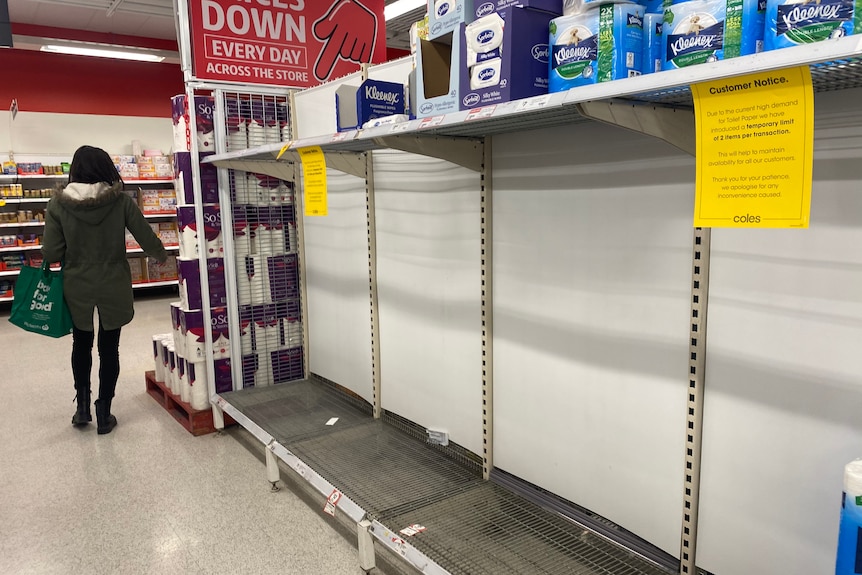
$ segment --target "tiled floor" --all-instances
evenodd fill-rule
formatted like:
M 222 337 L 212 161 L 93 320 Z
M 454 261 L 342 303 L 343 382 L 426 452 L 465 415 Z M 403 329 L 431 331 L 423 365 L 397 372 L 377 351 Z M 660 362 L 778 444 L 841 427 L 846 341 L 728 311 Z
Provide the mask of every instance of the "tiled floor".
M 0 310 L 0 354 L 5 364 L 0 369 L 0 573 L 6 575 L 29 574 L 275 574 L 319 575 L 361 574 L 354 544 L 334 529 L 319 509 L 312 508 L 288 489 L 270 494 L 263 463 L 236 438 L 236 429 L 223 435 L 191 436 L 145 392 L 143 372 L 152 368 L 150 335 L 169 331 L 169 302 L 176 298 L 168 296 L 139 296 L 136 319 L 121 332 L 121 373 L 113 408 L 120 425 L 109 435 L 97 436 L 94 424 L 81 431 L 70 426 L 74 393 L 69 365 L 71 337 L 55 340 L 26 333 L 8 323 L 8 304 Z M 93 389 L 98 389 L 95 359 Z

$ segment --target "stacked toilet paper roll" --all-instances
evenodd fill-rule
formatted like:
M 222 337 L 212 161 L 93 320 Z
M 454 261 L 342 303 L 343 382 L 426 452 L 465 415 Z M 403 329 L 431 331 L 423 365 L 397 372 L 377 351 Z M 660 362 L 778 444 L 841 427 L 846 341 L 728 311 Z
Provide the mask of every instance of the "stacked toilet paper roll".
M 172 340 L 172 334 L 169 333 L 165 334 L 157 334 L 152 336 L 155 377 L 156 381 L 167 382 L 169 360 L 165 346 L 165 342 Z
M 835 575 L 857 575 L 860 571 L 856 566 L 862 566 L 862 547 L 859 534 L 862 529 L 862 459 L 858 459 L 846 464 L 844 474 L 844 488 L 841 512 Z
M 266 257 L 258 255 L 250 255 L 243 257 L 238 267 L 238 298 L 240 305 L 263 304 L 267 299 L 267 292 L 268 284 L 267 275 Z
M 245 102 L 235 98 L 228 98 L 225 102 L 226 114 L 227 136 L 227 151 L 238 151 L 248 149 L 247 117 L 244 112 Z
M 190 388 L 187 376 L 187 360 L 183 358 L 177 358 L 177 371 L 181 402 L 190 403 Z
M 186 380 L 189 387 L 189 393 L 190 397 L 189 402 L 192 408 L 198 410 L 208 409 L 209 405 L 209 399 L 207 390 L 206 375 L 206 362 L 186 362 Z

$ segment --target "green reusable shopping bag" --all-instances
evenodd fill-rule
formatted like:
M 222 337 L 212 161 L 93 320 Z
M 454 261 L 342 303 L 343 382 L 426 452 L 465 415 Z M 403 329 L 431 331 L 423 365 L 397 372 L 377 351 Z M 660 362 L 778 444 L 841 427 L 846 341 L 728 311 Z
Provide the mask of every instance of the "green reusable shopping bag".
M 63 295 L 63 270 L 50 270 L 46 261 L 41 268 L 25 266 L 21 269 L 14 288 L 14 297 L 9 320 L 13 324 L 27 331 L 56 338 L 62 337 L 71 333 L 73 329 L 72 319 Z

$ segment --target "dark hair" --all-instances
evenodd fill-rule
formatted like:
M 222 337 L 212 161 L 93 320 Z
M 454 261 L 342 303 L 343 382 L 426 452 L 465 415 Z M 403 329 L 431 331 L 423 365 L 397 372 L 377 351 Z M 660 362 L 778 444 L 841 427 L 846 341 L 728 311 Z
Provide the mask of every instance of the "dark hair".
M 80 183 L 93 184 L 103 182 L 110 185 L 122 181 L 121 177 L 110 156 L 102 149 L 86 145 L 78 148 L 73 157 L 70 168 L 69 177 L 69 183 Z

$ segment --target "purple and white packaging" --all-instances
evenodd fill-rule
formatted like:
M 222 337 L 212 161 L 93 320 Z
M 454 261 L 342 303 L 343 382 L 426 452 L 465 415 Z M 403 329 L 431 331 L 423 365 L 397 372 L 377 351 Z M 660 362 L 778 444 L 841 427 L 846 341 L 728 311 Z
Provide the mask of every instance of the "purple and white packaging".
M 252 231 L 250 225 L 249 213 L 255 213 L 253 206 L 237 205 L 232 206 L 233 222 L 234 250 L 238 263 L 245 256 L 251 254 L 252 248 Z
M 281 127 L 277 115 L 276 106 L 274 101 L 268 101 L 254 100 L 249 103 L 250 119 L 248 123 L 248 142 L 250 147 L 260 146 L 281 141 Z
M 204 217 L 204 236 L 207 254 L 206 258 L 212 258 L 216 257 L 221 258 L 224 256 L 224 250 L 222 238 L 222 227 L 220 205 L 206 205 L 203 207 Z
M 264 304 L 267 300 L 267 273 L 266 260 L 265 256 L 253 255 L 238 258 L 238 266 L 237 291 L 240 305 L 257 304 Z
M 193 409 L 198 410 L 204 410 L 209 408 L 209 395 L 207 390 L 206 375 L 206 362 L 193 362 L 187 361 L 186 368 L 186 377 L 190 390 L 190 404 Z
M 178 205 L 195 205 L 195 199 L 193 183 L 193 164 L 191 154 L 187 152 L 175 152 L 174 157 L 174 184 Z M 201 201 L 205 204 L 219 202 L 218 191 L 218 174 L 217 169 L 213 164 L 200 163 Z M 200 154 L 201 160 L 214 154 Z
M 194 96 L 195 108 L 196 137 L 199 152 L 214 152 L 214 122 L 213 118 L 214 98 L 207 96 Z M 191 132 L 189 124 L 190 118 L 186 95 L 178 95 L 171 98 L 174 148 L 175 152 L 189 152 L 191 148 Z
M 179 238 L 179 257 L 185 259 L 197 258 L 199 255 L 199 241 L 195 211 L 194 205 L 177 206 L 177 222 Z
M 172 325 L 172 336 L 177 354 L 181 357 L 186 357 L 186 348 L 184 339 L 182 334 L 181 317 L 181 310 L 182 302 L 174 302 L 170 304 L 170 309 Z
M 242 370 L 243 384 L 243 388 L 258 387 L 264 387 L 272 385 L 272 381 L 271 364 L 268 352 L 243 355 L 243 366 Z
M 196 125 L 196 133 L 199 153 L 215 153 L 214 128 L 214 98 L 209 96 L 194 96 L 195 103 Z
M 244 356 L 252 353 L 254 349 L 254 325 L 252 311 L 253 307 L 246 305 L 241 305 L 239 311 L 239 321 L 240 333 L 241 351 Z
M 248 118 L 245 112 L 246 103 L 238 99 L 228 97 L 225 101 L 226 122 L 227 130 L 227 152 L 244 150 L 248 148 L 248 137 L 247 126 Z
M 233 391 L 233 387 L 231 367 L 231 358 L 226 358 L 222 359 L 214 360 L 215 384 L 215 389 L 216 393 L 223 393 Z
M 301 346 L 277 350 L 270 353 L 270 358 L 273 382 L 276 384 L 304 378 L 304 358 L 303 349 Z
M 235 170 L 232 173 L 232 184 L 235 191 L 235 204 L 243 205 L 253 203 L 250 201 L 249 188 L 249 177 L 247 172 Z
M 178 95 L 171 98 L 172 121 L 173 131 L 173 149 L 176 151 L 189 151 L 191 138 L 188 122 L 189 121 L 186 105 L 186 95 Z
M 272 302 L 281 302 L 299 297 L 299 285 L 298 264 L 296 254 L 284 254 L 284 255 L 267 256 L 267 274 L 268 292 Z
M 185 343 L 186 351 L 186 359 L 191 362 L 203 361 L 206 357 L 206 351 L 203 310 L 197 309 L 195 310 L 182 310 L 180 315 L 181 321 L 181 336 Z
M 178 358 L 177 365 L 178 380 L 180 391 L 180 398 L 182 402 L 189 403 L 191 389 L 188 382 L 187 373 L 187 360 L 183 358 Z
M 179 395 L 180 391 L 179 384 L 179 380 L 177 368 L 177 358 L 174 345 L 172 341 L 166 341 L 165 346 L 168 356 L 168 363 L 166 377 L 166 383 L 174 395 Z
M 213 349 L 213 355 L 214 359 L 222 359 L 231 357 L 230 356 L 229 321 L 227 308 L 215 308 L 211 310 L 211 334 Z
M 180 294 L 184 309 L 199 309 L 203 307 L 199 268 L 199 259 L 177 259 Z M 208 284 L 211 307 L 222 307 L 227 305 L 227 295 L 224 272 L 224 258 L 211 258 L 206 260 Z
M 165 340 L 170 338 L 171 334 L 158 334 L 152 336 L 153 347 L 155 380 L 161 382 L 166 382 L 166 378 L 167 353 L 165 347 Z

